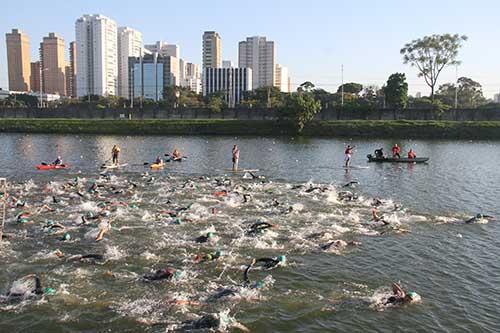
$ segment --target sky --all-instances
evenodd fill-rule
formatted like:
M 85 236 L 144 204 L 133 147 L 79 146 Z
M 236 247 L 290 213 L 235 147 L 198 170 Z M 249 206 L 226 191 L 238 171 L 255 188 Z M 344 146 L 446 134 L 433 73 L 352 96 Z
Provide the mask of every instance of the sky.
M 293 88 L 307 80 L 328 91 L 335 91 L 342 81 L 341 66 L 344 65 L 344 82 L 357 82 L 366 85 L 382 86 L 390 74 L 397 72 L 406 73 L 410 94 L 421 93 L 426 96 L 430 91 L 414 69 L 403 63 L 399 51 L 407 42 L 431 34 L 453 33 L 466 34 L 469 38 L 458 55 L 462 63 L 458 68 L 458 76 L 467 76 L 481 83 L 486 97 L 491 98 L 500 91 L 500 0 L 433 0 L 412 1 L 374 0 L 343 1 L 333 0 L 253 0 L 249 1 L 219 0 L 182 1 L 162 0 L 135 1 L 123 0 L 4 0 L 1 5 L 2 11 L 0 23 L 1 38 L 0 45 L 0 88 L 8 89 L 5 34 L 13 28 L 19 28 L 29 35 L 32 61 L 38 60 L 39 42 L 50 32 L 56 32 L 64 38 L 66 45 L 75 38 L 74 26 L 76 19 L 84 14 L 102 14 L 115 20 L 119 26 L 129 26 L 142 32 L 144 44 L 162 40 L 180 45 L 181 57 L 190 62 L 201 64 L 201 40 L 204 30 L 216 30 L 222 37 L 222 58 L 237 63 L 238 42 L 250 36 L 265 36 L 276 43 L 276 61 L 289 69 Z M 455 67 L 443 70 L 439 83 L 455 82 Z

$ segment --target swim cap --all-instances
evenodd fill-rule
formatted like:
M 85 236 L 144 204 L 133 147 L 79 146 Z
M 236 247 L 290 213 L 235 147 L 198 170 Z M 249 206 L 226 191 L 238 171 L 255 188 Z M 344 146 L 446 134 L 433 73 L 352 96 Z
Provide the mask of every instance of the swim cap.
M 214 236 L 214 233 L 212 232 L 208 232 L 207 235 L 208 238 L 210 238 Z
M 93 213 L 89 211 L 90 212 L 87 212 L 86 216 L 89 218 L 93 218 L 94 216 L 94 214 Z
M 213 259 L 213 256 L 211 254 L 207 254 L 206 257 L 207 260 L 209 261 Z
M 281 255 L 277 257 L 277 260 L 282 263 L 286 262 L 286 256 L 282 255 Z
M 54 225 L 54 221 L 50 220 L 47 220 L 46 224 L 48 225 L 46 226 L 50 226 Z
M 259 280 L 259 282 L 258 280 L 255 284 L 255 288 L 256 288 L 258 289 L 263 287 L 264 285 L 264 283 L 263 282 Z
M 71 235 L 67 232 L 66 231 L 63 235 L 62 241 L 63 240 L 69 240 L 71 239 Z
M 222 251 L 218 250 L 215 252 L 215 257 L 219 257 L 222 256 L 223 252 L 222 254 Z
M 133 204 L 129 204 L 129 207 L 134 209 L 138 207 L 137 205 L 132 203 Z
M 22 218 L 17 221 L 20 223 L 27 223 L 28 221 L 28 219 L 26 218 Z
M 484 217 L 483 216 L 482 214 L 478 214 L 477 213 L 476 218 L 480 219 Z
M 407 294 L 412 300 L 416 298 L 417 296 L 418 298 L 418 294 L 417 293 L 412 291 L 413 292 L 410 292 Z
M 178 270 L 173 274 L 173 279 L 179 279 L 181 276 L 182 272 Z
M 55 289 L 49 287 L 45 287 L 43 291 L 45 295 L 51 295 L 55 294 L 56 290 L 55 292 Z
M 106 203 L 104 202 L 99 202 L 97 206 L 101 208 L 106 206 Z

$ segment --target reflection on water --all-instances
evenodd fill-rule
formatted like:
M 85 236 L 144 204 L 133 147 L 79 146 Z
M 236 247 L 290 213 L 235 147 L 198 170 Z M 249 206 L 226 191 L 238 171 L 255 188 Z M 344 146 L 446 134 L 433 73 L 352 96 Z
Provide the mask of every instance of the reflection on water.
M 14 216 L 24 208 L 11 208 L 6 230 L 15 237 L 5 243 L 0 256 L 3 269 L 0 273 L 0 287 L 6 291 L 15 279 L 30 273 L 38 273 L 46 285 L 56 288 L 57 294 L 42 301 L 31 300 L 0 305 L 0 328 L 4 331 L 54 331 L 61 327 L 68 331 L 97 330 L 164 331 L 166 327 L 209 313 L 224 317 L 224 311 L 255 332 L 402 331 L 415 326 L 424 331 L 498 331 L 500 323 L 496 316 L 500 293 L 497 278 L 500 267 L 496 258 L 500 231 L 497 223 L 471 225 L 449 223 L 481 212 L 499 216 L 498 200 L 500 187 L 495 185 L 500 176 L 498 142 L 399 141 L 403 151 L 413 148 L 419 156 L 431 157 L 428 165 L 366 163 L 365 155 L 380 147 L 391 148 L 393 141 L 270 138 L 61 136 L 2 134 L 0 138 L 0 176 L 23 183 L 11 189 L 30 205 L 40 207 L 46 203 L 57 211 L 32 215 L 32 223 L 18 224 Z M 390 282 L 397 281 L 422 295 L 423 304 L 394 309 L 378 309 L 375 305 L 381 295 L 387 295 Z M 242 287 L 243 270 L 253 257 L 275 257 L 281 254 L 287 255 L 288 265 L 270 271 L 252 270 L 250 279 L 264 283 L 262 290 Z M 230 185 L 221 178 L 231 166 L 231 147 L 237 143 L 241 151 L 240 167 L 260 170 L 265 179 L 245 180 L 242 173 L 228 178 Z M 171 153 L 175 147 L 189 158 L 183 163 L 168 163 L 165 169 L 143 177 L 144 163 L 152 161 L 157 154 Z M 122 147 L 121 161 L 130 165 L 106 178 L 100 178 L 98 166 L 109 159 L 111 147 L 116 143 Z M 148 284 L 141 280 L 141 275 L 170 265 L 182 272 L 177 281 Z M 70 170 L 38 173 L 33 165 L 54 159 L 59 154 L 72 166 Z M 373 197 L 383 200 L 380 211 L 391 224 L 389 228 L 370 222 Z M 319 246 L 336 239 L 361 241 L 361 246 L 322 251 Z M 41 229 L 50 219 L 65 226 L 72 239 L 63 243 L 60 235 Z M 67 260 L 69 256 L 84 253 L 103 253 L 105 260 L 96 262 L 75 262 Z M 81 226 L 81 215 L 100 213 L 99 202 L 105 202 L 110 215 Z M 356 146 L 352 170 L 342 168 L 344 146 L 348 143 Z M 247 234 L 250 226 L 258 221 L 274 224 L 275 228 L 258 235 Z M 196 263 L 193 257 L 221 250 L 224 256 L 215 262 Z M 212 231 L 217 237 L 214 243 L 198 244 L 194 238 Z M 339 192 L 346 190 L 358 193 L 359 200 L 339 201 Z M 232 290 L 233 295 L 216 302 L 207 301 L 224 288 Z M 93 241 L 100 228 L 106 227 L 109 219 L 114 221 L 102 242 Z M 87 191 L 96 179 L 101 198 Z M 343 183 L 360 182 L 356 188 L 342 188 Z M 53 253 L 58 248 L 67 255 L 60 260 Z M 230 195 L 218 197 L 213 193 L 228 189 Z M 182 306 L 175 303 L 191 301 L 201 304 Z M 394 204 L 402 204 L 402 209 L 394 210 Z

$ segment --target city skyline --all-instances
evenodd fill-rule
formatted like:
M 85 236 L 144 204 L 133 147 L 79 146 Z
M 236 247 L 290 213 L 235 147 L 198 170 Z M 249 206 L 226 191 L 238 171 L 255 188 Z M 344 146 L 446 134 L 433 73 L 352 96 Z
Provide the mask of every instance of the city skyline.
M 169 20 L 161 19 L 161 8 L 167 6 L 159 1 L 153 1 L 143 8 L 129 1 L 110 1 L 104 4 L 92 0 L 82 4 L 68 4 L 62 1 L 53 1 L 56 5 L 48 7 L 33 1 L 21 1 L 5 4 L 4 9 L 8 14 L 0 24 L 4 36 L 15 27 L 29 35 L 32 62 L 38 60 L 36 45 L 51 31 L 63 37 L 67 46 L 74 38 L 74 20 L 84 14 L 97 13 L 113 18 L 121 26 L 128 26 L 143 33 L 144 45 L 160 40 L 182 46 L 182 58 L 201 65 L 201 37 L 204 31 L 217 31 L 222 37 L 222 59 L 238 62 L 238 42 L 249 36 L 264 36 L 276 42 L 278 62 L 288 67 L 292 78 L 292 89 L 307 80 L 326 90 L 335 91 L 341 81 L 340 66 L 344 64 L 344 82 L 358 82 L 364 85 L 382 85 L 393 72 L 406 72 L 412 96 L 419 92 L 427 96 L 428 89 L 422 79 L 418 78 L 415 70 L 403 64 L 398 51 L 405 43 L 428 34 L 449 32 L 469 35 L 469 39 L 461 50 L 459 58 L 463 63 L 458 69 L 458 76 L 467 76 L 481 83 L 486 97 L 491 98 L 500 91 L 500 46 L 495 43 L 496 15 L 500 5 L 492 1 L 480 1 L 472 5 L 463 1 L 433 4 L 431 13 L 426 8 L 427 0 L 411 8 L 393 1 L 385 1 L 382 5 L 363 2 L 354 9 L 344 4 L 334 4 L 319 0 L 313 7 L 295 2 L 276 1 L 272 3 L 253 1 L 255 8 L 266 8 L 257 17 L 231 14 L 243 13 L 250 8 L 250 4 L 241 4 L 236 12 L 229 1 L 214 1 L 212 15 L 206 15 L 209 6 L 200 3 L 186 11 L 187 3 L 170 6 Z M 5 39 L 0 45 L 0 87 L 8 89 Z M 455 68 L 447 68 L 440 79 L 439 84 L 455 81 Z M 17 11 L 17 7 L 23 7 L 23 11 Z

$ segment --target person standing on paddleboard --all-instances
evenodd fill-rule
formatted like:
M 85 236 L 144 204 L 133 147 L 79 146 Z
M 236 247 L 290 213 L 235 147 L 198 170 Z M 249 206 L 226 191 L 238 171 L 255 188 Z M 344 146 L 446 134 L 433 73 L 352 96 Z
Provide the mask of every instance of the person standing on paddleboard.
M 237 171 L 238 167 L 239 155 L 240 152 L 237 146 L 238 145 L 234 145 L 232 151 L 232 155 L 233 171 Z
M 119 160 L 120 148 L 116 145 L 114 145 L 112 149 L 112 162 L 114 165 L 118 165 L 119 164 Z
M 352 155 L 352 153 L 354 146 L 350 147 L 352 146 L 348 145 L 345 150 L 345 166 L 346 168 L 349 167 Z

